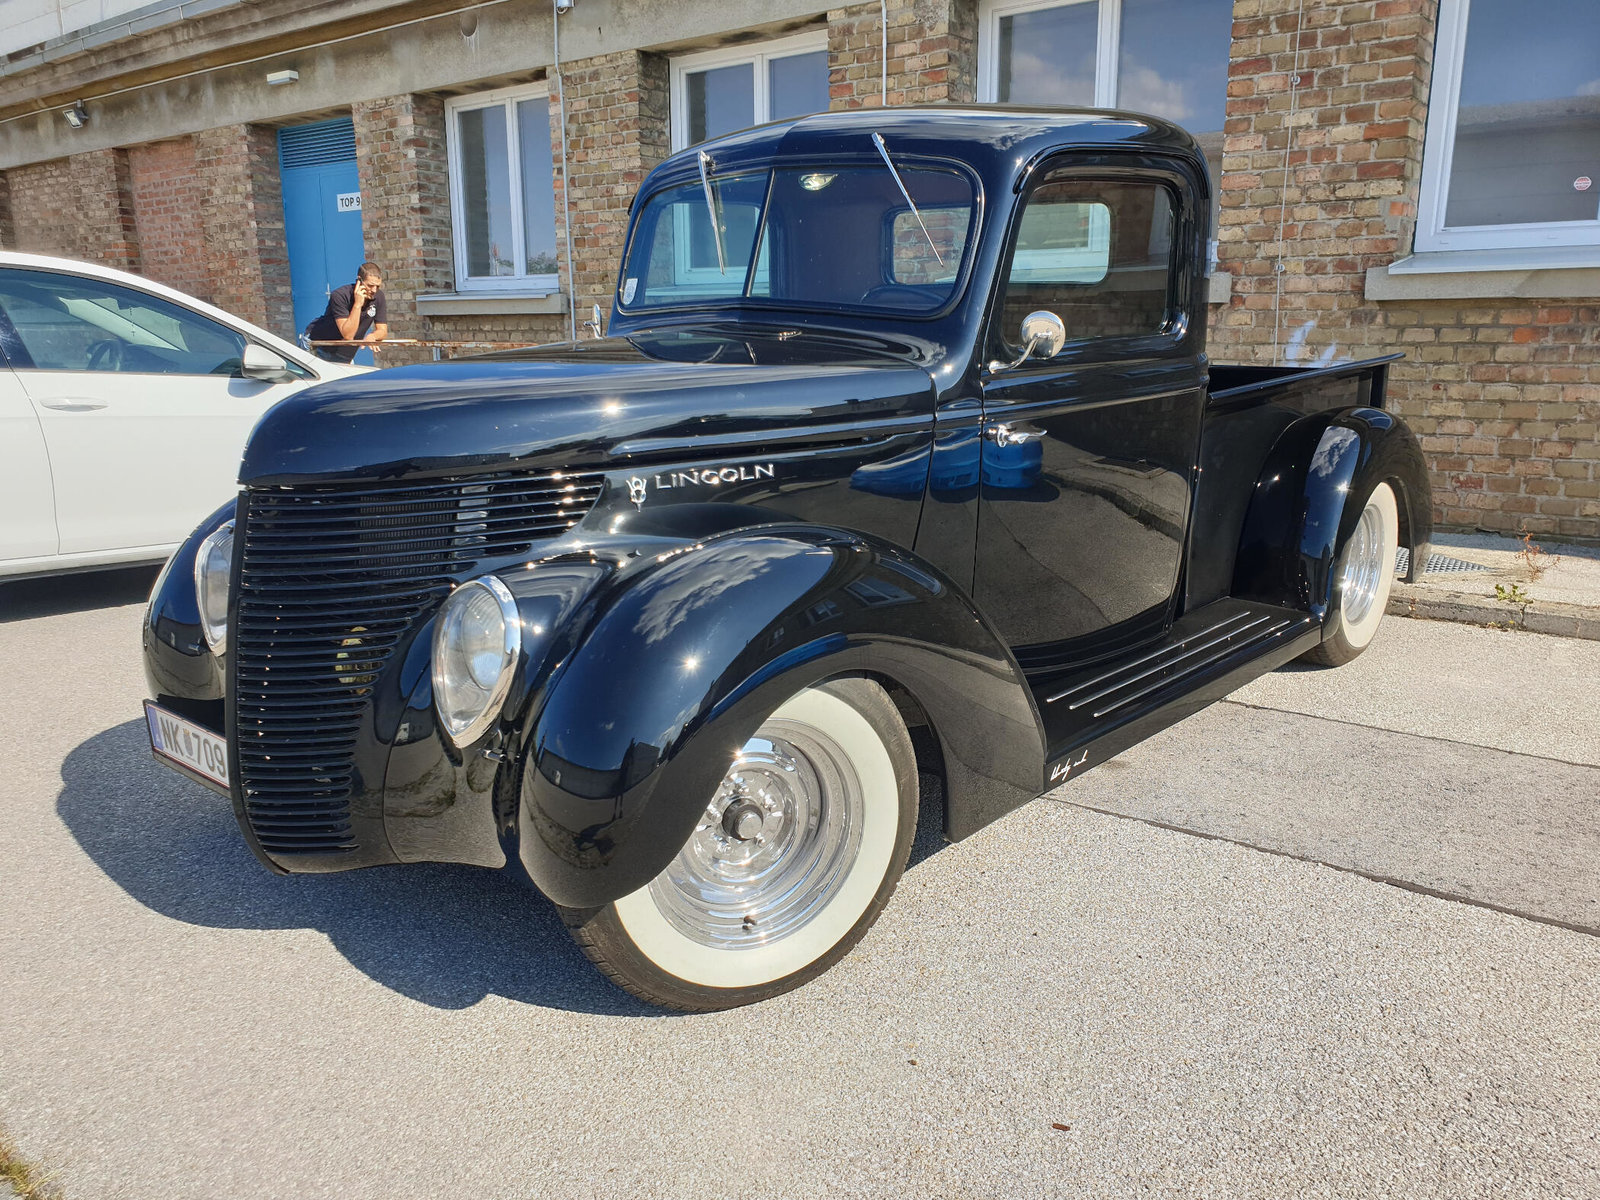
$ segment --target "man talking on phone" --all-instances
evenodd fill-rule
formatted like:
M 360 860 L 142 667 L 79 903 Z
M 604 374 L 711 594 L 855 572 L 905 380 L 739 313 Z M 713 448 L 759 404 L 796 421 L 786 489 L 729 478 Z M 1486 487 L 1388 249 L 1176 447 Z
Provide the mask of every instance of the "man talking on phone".
M 374 262 L 365 262 L 359 268 L 356 281 L 332 290 L 324 313 L 308 326 L 306 332 L 311 341 L 364 341 L 374 347 L 387 337 L 386 303 L 380 268 Z M 346 363 L 353 362 L 359 346 L 315 346 L 315 352 L 324 359 Z

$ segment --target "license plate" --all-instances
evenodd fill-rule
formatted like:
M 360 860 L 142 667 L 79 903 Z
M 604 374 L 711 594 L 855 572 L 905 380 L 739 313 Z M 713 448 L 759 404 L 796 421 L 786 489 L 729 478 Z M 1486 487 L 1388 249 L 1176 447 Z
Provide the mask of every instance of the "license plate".
M 226 793 L 229 788 L 227 745 L 222 737 L 147 700 L 144 704 L 152 749 L 155 754 Z

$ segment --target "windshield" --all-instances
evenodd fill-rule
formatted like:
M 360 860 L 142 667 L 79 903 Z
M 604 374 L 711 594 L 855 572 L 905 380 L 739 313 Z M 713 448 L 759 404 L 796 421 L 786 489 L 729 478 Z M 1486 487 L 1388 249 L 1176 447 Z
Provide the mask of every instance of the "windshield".
M 916 212 L 912 210 L 893 172 L 883 165 L 762 170 L 709 178 L 710 201 L 700 180 L 656 192 L 640 211 L 624 269 L 619 299 L 624 310 L 634 311 L 732 301 L 779 306 L 881 310 L 918 315 L 932 314 L 947 305 L 959 277 L 974 218 L 974 189 L 966 176 L 956 170 L 895 164 Z

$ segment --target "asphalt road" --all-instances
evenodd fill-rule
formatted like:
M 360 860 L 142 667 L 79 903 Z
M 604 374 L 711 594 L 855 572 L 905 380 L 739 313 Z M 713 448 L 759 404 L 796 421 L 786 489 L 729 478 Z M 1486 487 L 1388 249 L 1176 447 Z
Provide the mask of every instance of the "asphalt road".
M 147 573 L 0 588 L 0 1107 L 0 1120 L 31 1157 L 57 1169 L 69 1197 L 489 1197 L 1600 1196 L 1600 721 L 1600 644 L 1390 619 L 1369 655 L 1339 672 L 1284 670 L 952 848 L 926 845 L 880 924 L 842 966 L 797 994 L 731 1014 L 664 1017 L 611 989 L 592 971 L 539 898 L 488 871 L 424 866 L 286 879 L 267 875 L 246 852 L 223 801 L 150 762 L 141 721 L 137 629 Z

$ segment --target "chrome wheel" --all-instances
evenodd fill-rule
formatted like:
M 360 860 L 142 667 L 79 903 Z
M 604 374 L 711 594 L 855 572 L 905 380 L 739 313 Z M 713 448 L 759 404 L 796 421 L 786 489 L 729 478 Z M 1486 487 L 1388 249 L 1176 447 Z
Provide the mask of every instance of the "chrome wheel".
M 1379 482 L 1368 493 L 1355 526 L 1347 538 L 1335 564 L 1337 599 L 1326 621 L 1322 643 L 1306 652 L 1304 658 L 1329 666 L 1339 666 L 1354 659 L 1371 643 L 1385 614 L 1394 577 L 1396 551 L 1399 544 L 1397 498 L 1389 483 Z
M 1341 587 L 1343 616 L 1348 623 L 1360 625 L 1371 610 L 1383 579 L 1386 563 L 1392 571 L 1393 546 L 1385 546 L 1383 512 L 1375 499 L 1367 504 L 1347 547 Z
M 568 925 L 584 952 L 616 983 L 652 1003 L 693 1010 L 721 1009 L 763 1000 L 795 988 L 837 962 L 874 922 L 905 868 L 916 826 L 918 794 L 916 762 L 904 721 L 884 688 L 867 679 L 847 678 L 803 689 L 778 706 L 743 745 L 704 805 L 684 843 L 650 881 L 600 909 L 565 912 Z
M 772 720 L 745 744 L 709 803 L 695 831 L 675 861 L 650 884 L 652 899 L 668 922 L 681 933 L 704 946 L 737 950 L 764 945 L 795 932 L 810 921 L 840 884 L 860 845 L 864 815 L 862 784 L 848 754 L 824 732 L 792 720 Z

